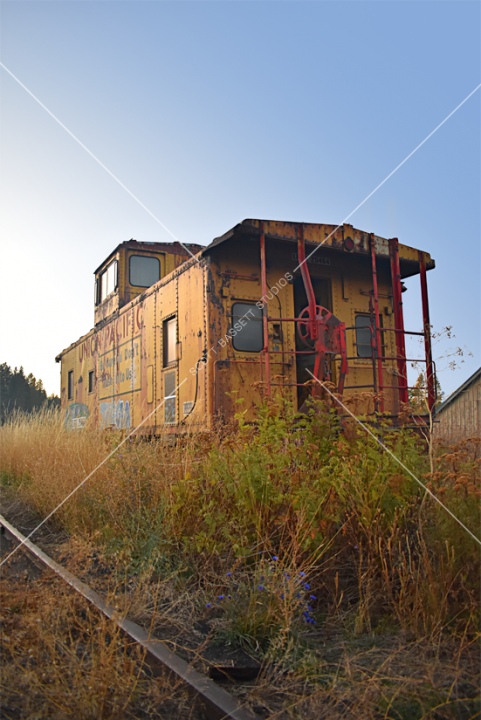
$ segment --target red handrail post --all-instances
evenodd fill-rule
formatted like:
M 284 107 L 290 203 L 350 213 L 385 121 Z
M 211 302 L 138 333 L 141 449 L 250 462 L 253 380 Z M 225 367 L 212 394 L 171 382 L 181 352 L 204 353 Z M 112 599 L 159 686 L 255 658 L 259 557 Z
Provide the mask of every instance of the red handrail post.
M 381 413 L 384 413 L 383 382 L 382 357 L 382 347 L 380 333 L 380 321 L 379 312 L 378 291 L 377 272 L 374 234 L 371 234 L 370 239 L 371 253 L 372 267 L 373 287 L 374 307 L 375 313 L 376 333 L 377 355 L 378 377 L 378 385 L 380 396 L 380 405 Z
M 408 397 L 407 372 L 406 361 L 403 312 L 401 277 L 399 255 L 398 239 L 394 238 L 389 240 L 393 297 L 395 329 L 400 332 L 396 332 L 396 342 L 398 373 L 399 398 L 401 403 L 408 403 Z
M 426 381 L 428 393 L 428 403 L 429 411 L 432 412 L 435 404 L 436 395 L 435 388 L 435 378 L 432 357 L 431 328 L 430 322 L 426 272 L 426 258 L 423 252 L 419 251 L 420 276 L 422 301 L 424 337 L 426 368 Z
M 270 380 L 270 370 L 269 347 L 268 320 L 267 278 L 266 263 L 265 233 L 264 232 L 264 223 L 260 222 L 260 228 L 261 232 L 260 239 L 261 279 L 261 284 L 264 303 L 263 306 L 263 334 L 264 346 L 262 352 L 264 354 L 265 370 L 267 390 L 267 394 L 269 397 L 271 393 Z

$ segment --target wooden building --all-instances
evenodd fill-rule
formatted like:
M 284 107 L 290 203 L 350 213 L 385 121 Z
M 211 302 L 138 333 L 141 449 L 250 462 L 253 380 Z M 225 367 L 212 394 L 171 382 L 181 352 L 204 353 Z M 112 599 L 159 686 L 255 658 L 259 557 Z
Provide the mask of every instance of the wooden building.
M 436 438 L 456 442 L 465 438 L 481 436 L 481 367 L 472 375 L 439 406 L 436 410 L 434 432 Z

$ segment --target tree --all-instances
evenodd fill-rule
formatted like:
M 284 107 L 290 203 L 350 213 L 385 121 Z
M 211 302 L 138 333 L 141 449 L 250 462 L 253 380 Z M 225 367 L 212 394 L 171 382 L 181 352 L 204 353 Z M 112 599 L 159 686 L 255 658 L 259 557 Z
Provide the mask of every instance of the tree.
M 5 362 L 0 365 L 0 423 L 4 422 L 6 418 L 14 412 L 19 410 L 23 412 L 30 413 L 37 411 L 45 407 L 60 407 L 60 398 L 53 394 L 48 398 L 42 380 L 37 380 L 31 372 L 27 377 L 22 366 L 18 369 L 12 370 Z
M 428 392 L 426 380 L 426 375 L 425 371 L 421 371 L 419 374 L 414 387 L 409 390 L 409 402 L 414 412 L 424 416 L 428 411 Z M 439 381 L 436 375 L 435 387 L 436 393 L 435 409 L 442 403 L 444 395 Z

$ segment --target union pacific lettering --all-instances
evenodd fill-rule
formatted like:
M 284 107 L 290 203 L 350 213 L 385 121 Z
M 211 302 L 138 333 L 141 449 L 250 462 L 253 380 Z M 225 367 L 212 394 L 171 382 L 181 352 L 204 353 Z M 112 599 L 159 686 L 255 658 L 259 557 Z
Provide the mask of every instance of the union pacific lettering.
M 127 339 L 141 330 L 143 323 L 142 312 L 142 308 L 140 305 L 132 311 L 125 313 L 101 329 L 96 334 L 79 345 L 79 361 L 89 357 L 97 352 L 103 353 L 110 349 L 112 345 L 118 344 L 123 340 Z
M 92 336 L 80 344 L 78 348 L 78 356 L 81 363 L 84 360 L 89 358 L 95 354 L 97 350 L 97 342 L 96 338 L 93 334 Z

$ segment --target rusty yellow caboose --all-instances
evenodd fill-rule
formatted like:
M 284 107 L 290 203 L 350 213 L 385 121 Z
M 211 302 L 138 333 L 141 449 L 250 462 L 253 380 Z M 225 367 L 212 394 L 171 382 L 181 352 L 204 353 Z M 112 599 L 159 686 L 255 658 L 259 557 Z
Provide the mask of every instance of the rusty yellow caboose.
M 55 358 L 61 363 L 61 398 L 67 426 L 80 427 L 90 418 L 100 427 L 134 428 L 142 424 L 143 433 L 209 430 L 215 417 L 231 418 L 236 410 L 235 397 L 243 398 L 247 408 L 257 402 L 261 391 L 269 396 L 281 391 L 300 410 L 313 390 L 312 374 L 321 380 L 329 379 L 345 395 L 373 390 L 376 410 L 395 418 L 408 397 L 401 279 L 420 274 L 423 326 L 424 346 L 430 405 L 434 406 L 434 370 L 432 361 L 426 271 L 435 267 L 428 253 L 347 226 L 268 221 L 245 220 L 205 247 L 175 243 L 155 244 L 132 241 L 121 243 L 95 272 L 95 327 Z

